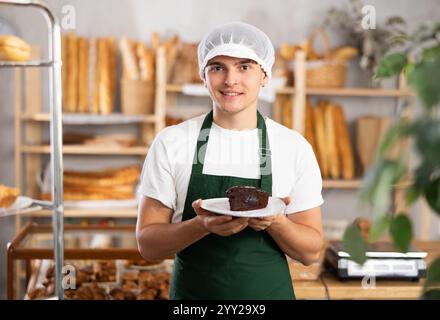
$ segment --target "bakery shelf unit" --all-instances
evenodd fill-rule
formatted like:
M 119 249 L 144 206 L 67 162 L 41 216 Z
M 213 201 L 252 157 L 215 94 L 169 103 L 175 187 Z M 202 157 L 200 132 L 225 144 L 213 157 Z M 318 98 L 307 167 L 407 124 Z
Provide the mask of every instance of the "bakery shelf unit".
M 40 197 L 40 189 L 36 177 L 41 175 L 44 160 L 52 151 L 50 145 L 44 142 L 44 131 L 51 120 L 51 115 L 43 110 L 41 103 L 41 90 L 40 85 L 41 75 L 38 69 L 30 69 L 22 73 L 16 72 L 16 88 L 17 94 L 15 111 L 17 116 L 15 121 L 16 143 L 16 184 L 19 186 L 23 184 L 23 190 L 32 197 Z M 99 114 L 79 113 L 63 113 L 61 117 L 61 124 L 73 128 L 79 132 L 84 128 L 92 126 L 98 131 L 112 126 L 113 132 L 122 127 L 136 128 L 139 135 L 140 144 L 133 146 L 96 145 L 64 144 L 62 148 L 62 154 L 66 157 L 77 157 L 81 155 L 81 159 L 91 156 L 95 157 L 130 158 L 141 164 L 147 154 L 149 145 L 155 136 L 165 125 L 165 113 L 162 109 L 163 99 L 161 95 L 163 82 L 160 74 L 156 73 L 155 85 L 156 89 L 154 110 L 153 114 L 142 114 L 136 115 L 117 113 L 103 115 Z M 84 205 L 73 207 L 66 204 L 64 210 L 64 217 L 69 218 L 135 218 L 137 214 L 137 209 L 134 205 L 113 207 L 97 207 L 95 203 L 91 208 Z M 26 216 L 31 217 L 46 217 L 51 213 L 47 210 L 40 210 Z M 161 52 L 162 48 L 159 48 L 156 64 L 159 69 L 163 61 Z M 21 228 L 22 222 L 17 221 L 17 229 Z M 22 102 L 21 98 L 22 94 L 24 98 Z
M 28 68 L 48 68 L 49 72 L 48 81 L 49 90 L 50 120 L 50 136 L 51 182 L 52 200 L 40 203 L 52 212 L 53 244 L 51 248 L 55 259 L 55 291 L 56 295 L 59 299 L 63 299 L 63 290 L 61 281 L 64 258 L 63 235 L 63 182 L 62 178 L 63 166 L 61 149 L 62 147 L 62 138 L 61 115 L 62 110 L 61 65 L 61 49 L 60 28 L 56 18 L 47 6 L 41 2 L 28 0 L 0 0 L 0 6 L 6 5 L 21 8 L 34 8 L 41 12 L 45 18 L 47 24 L 48 54 L 48 60 L 44 61 L 38 60 L 26 62 L 22 62 L 0 61 L 0 67 L 5 68 L 16 68 L 16 75 Z M 16 91 L 16 102 L 19 102 L 21 98 L 20 93 Z M 16 124 L 19 117 L 16 113 Z M 17 84 L 19 79 L 15 79 Z M 20 168 L 16 168 L 17 172 Z M 17 186 L 21 185 L 17 182 Z

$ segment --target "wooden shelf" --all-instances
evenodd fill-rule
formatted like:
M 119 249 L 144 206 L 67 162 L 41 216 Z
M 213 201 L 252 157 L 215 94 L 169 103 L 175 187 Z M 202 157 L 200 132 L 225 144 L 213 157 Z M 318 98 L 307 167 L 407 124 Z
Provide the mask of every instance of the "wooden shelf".
M 142 146 L 130 147 L 120 147 L 116 148 L 113 146 L 106 147 L 102 146 L 98 146 L 68 145 L 64 145 L 63 148 L 63 154 L 79 154 L 102 155 L 147 155 L 148 148 Z M 51 150 L 50 145 L 25 145 L 21 147 L 21 151 L 25 153 L 50 154 Z
M 83 208 L 79 209 L 64 209 L 64 217 L 67 218 L 133 218 L 137 217 L 137 208 L 128 207 L 130 208 L 119 208 L 115 209 L 113 208 L 87 209 Z M 52 211 L 46 210 L 42 210 L 34 212 L 28 215 L 35 217 L 48 217 L 52 215 Z
M 306 94 L 315 95 L 321 95 L 344 96 L 352 96 L 356 97 L 357 96 L 366 97 L 370 96 L 371 97 L 398 97 L 413 96 L 412 92 L 408 90 L 390 89 L 384 89 L 362 88 L 338 88 L 334 89 L 330 88 L 306 88 Z
M 332 189 L 330 188 L 347 189 L 355 189 L 360 187 L 362 182 L 362 180 L 361 179 L 347 180 L 339 180 L 327 179 L 323 179 L 323 188 Z
M 115 113 L 110 115 L 82 114 L 63 114 L 63 123 L 66 124 L 121 124 L 128 123 L 126 124 L 135 123 L 154 123 L 158 118 L 154 115 L 131 115 L 119 114 Z M 52 119 L 50 113 L 37 113 L 33 114 L 22 114 L 20 119 L 27 121 L 44 122 L 48 122 Z
M 415 95 L 409 90 L 389 89 L 361 88 L 306 88 L 306 94 L 313 95 L 323 95 L 342 96 L 377 97 L 400 97 L 411 96 Z M 167 84 L 166 88 L 167 92 L 172 93 L 182 93 L 182 89 L 183 85 L 175 84 Z M 276 94 L 295 94 L 295 87 L 284 87 L 276 90 Z

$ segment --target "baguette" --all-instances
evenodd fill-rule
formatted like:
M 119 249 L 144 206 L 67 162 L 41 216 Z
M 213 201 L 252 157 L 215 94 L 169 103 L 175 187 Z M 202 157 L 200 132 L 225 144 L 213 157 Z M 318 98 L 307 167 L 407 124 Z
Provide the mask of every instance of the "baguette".
M 78 107 L 78 112 L 86 113 L 88 108 L 88 77 L 89 43 L 90 42 L 86 39 L 82 37 L 78 39 L 79 45 L 79 74 Z
M 151 46 L 154 52 L 159 48 L 160 44 L 160 38 L 158 33 L 157 32 L 153 32 L 151 35 Z
M 66 112 L 72 113 L 76 111 L 78 100 L 77 90 L 78 86 L 78 43 L 76 35 L 73 33 L 69 33 L 67 36 L 67 46 L 68 52 L 67 61 L 68 65 L 67 67 L 68 71 L 67 78 L 67 90 Z
M 334 114 L 334 123 L 335 131 L 337 139 L 337 151 L 341 166 L 342 176 L 346 180 L 353 179 L 354 175 L 354 159 L 348 130 L 343 110 L 341 106 L 335 106 L 333 116 Z
M 109 78 L 110 82 L 108 90 L 110 96 L 109 113 L 113 113 L 114 103 L 115 103 L 116 87 L 116 78 L 117 64 L 116 59 L 117 61 L 116 52 L 116 41 L 114 37 L 110 37 L 108 40 L 109 62 L 108 73 L 109 71 Z
M 110 67 L 109 58 L 109 51 L 107 39 L 99 39 L 98 45 L 99 59 L 99 75 L 98 94 L 98 98 L 99 114 L 107 114 L 111 113 L 110 107 L 111 99 L 109 90 L 110 86 L 110 78 L 109 65 Z
M 306 107 L 305 128 L 305 137 L 307 140 L 311 145 L 319 163 L 320 161 L 318 157 L 317 147 L 316 144 L 315 133 L 313 125 L 314 123 L 313 111 L 313 107 L 309 100 L 307 100 Z
M 97 64 L 97 38 L 89 38 L 89 59 L 88 78 L 88 113 L 98 113 L 97 99 L 95 99 L 97 89 L 96 86 L 97 81 L 96 80 L 97 74 L 96 76 Z
M 139 63 L 140 75 L 140 79 L 143 81 L 153 81 L 154 79 L 154 55 L 152 51 L 147 49 L 142 43 L 138 42 L 136 45 L 136 51 Z
M 331 102 L 325 106 L 324 111 L 324 123 L 326 136 L 327 146 L 327 154 L 328 158 L 329 170 L 331 178 L 336 179 L 340 179 L 340 167 L 337 149 L 336 144 L 336 139 L 334 121 L 334 106 Z
M 125 37 L 121 37 L 119 44 L 122 57 L 123 65 L 123 79 L 130 80 L 139 80 L 139 74 L 138 65 L 135 53 L 133 52 L 132 43 Z
M 314 127 L 315 131 L 316 140 L 318 155 L 319 163 L 322 175 L 325 178 L 327 178 L 329 174 L 328 162 L 327 157 L 327 143 L 325 138 L 324 119 L 323 108 L 319 106 L 314 108 L 313 116 L 315 123 Z

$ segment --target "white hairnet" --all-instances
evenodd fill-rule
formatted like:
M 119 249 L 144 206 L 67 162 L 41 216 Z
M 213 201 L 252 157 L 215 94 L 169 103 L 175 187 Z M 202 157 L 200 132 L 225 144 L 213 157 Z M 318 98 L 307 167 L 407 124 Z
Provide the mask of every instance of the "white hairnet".
M 275 60 L 274 48 L 270 40 L 266 34 L 259 29 L 251 25 L 240 22 L 233 22 L 222 25 L 215 28 L 208 33 L 199 44 L 198 49 L 198 60 L 200 77 L 204 80 L 204 70 L 209 60 L 216 56 L 222 55 L 239 58 L 250 59 L 258 63 L 270 80 L 272 74 L 271 70 Z

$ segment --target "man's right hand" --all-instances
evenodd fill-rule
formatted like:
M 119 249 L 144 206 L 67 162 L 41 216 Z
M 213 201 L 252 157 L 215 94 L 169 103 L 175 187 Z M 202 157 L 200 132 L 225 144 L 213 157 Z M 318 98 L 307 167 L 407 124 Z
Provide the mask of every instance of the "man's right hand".
M 198 199 L 192 203 L 192 206 L 197 215 L 196 217 L 201 223 L 204 228 L 208 231 L 215 234 L 222 236 L 230 236 L 237 233 L 241 231 L 247 227 L 249 218 L 234 218 L 230 216 L 222 215 L 219 216 L 212 212 L 205 210 L 201 208 L 202 200 Z

